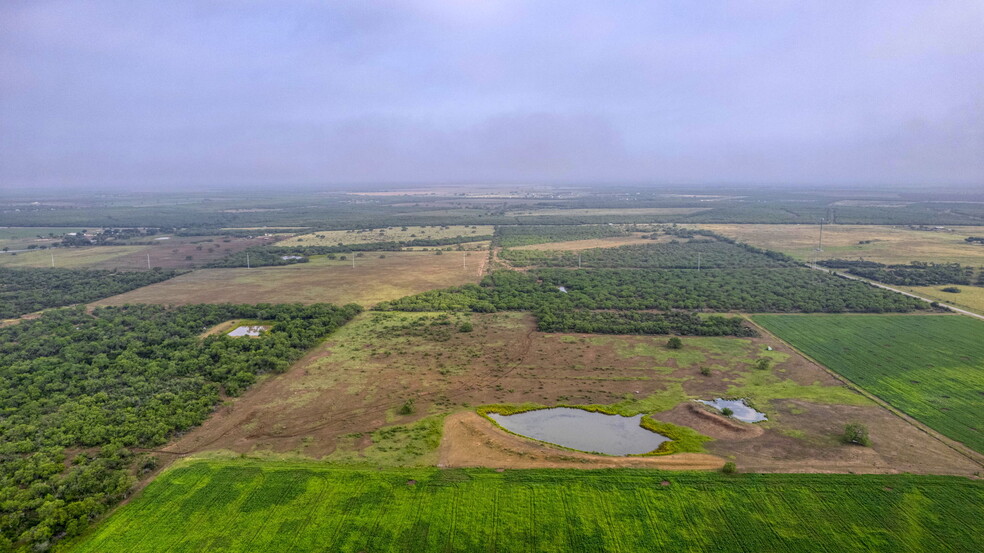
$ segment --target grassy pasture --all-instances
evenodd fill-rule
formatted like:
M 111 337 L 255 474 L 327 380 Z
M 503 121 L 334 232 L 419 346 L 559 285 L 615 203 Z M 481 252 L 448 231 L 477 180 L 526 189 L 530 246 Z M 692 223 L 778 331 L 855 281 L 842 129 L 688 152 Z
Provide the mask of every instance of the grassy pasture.
M 340 305 L 351 303 L 369 305 L 432 289 L 477 282 L 486 259 L 484 252 L 467 252 L 466 267 L 462 268 L 462 255 L 456 252 L 437 255 L 433 252 L 374 252 L 356 259 L 354 269 L 350 260 L 329 260 L 322 256 L 314 257 L 310 263 L 272 267 L 197 270 L 174 279 L 100 301 L 98 305 L 121 305 L 127 303 L 150 303 L 182 305 L 196 303 L 307 303 L 328 302 Z
M 427 226 L 392 227 L 354 230 L 321 231 L 288 238 L 281 241 L 277 245 L 286 246 L 330 246 L 385 242 L 397 242 L 418 239 L 443 239 L 473 236 L 489 236 L 493 234 L 495 227 L 483 225 L 460 225 L 440 226 Z
M 976 286 L 954 286 L 962 292 L 957 293 L 944 292 L 940 289 L 946 287 L 941 285 L 934 286 L 922 286 L 918 287 L 902 286 L 895 286 L 897 288 L 928 298 L 944 303 L 951 304 L 977 313 L 984 314 L 984 287 Z
M 139 242 L 150 242 L 150 244 L 130 244 L 124 243 L 101 246 L 57 248 L 16 253 L 0 254 L 0 266 L 31 268 L 52 267 L 51 258 L 54 254 L 54 267 L 130 270 L 147 270 L 149 254 L 151 267 L 160 267 L 166 269 L 189 269 L 218 260 L 231 253 L 253 246 L 269 244 L 273 237 L 242 238 L 218 236 L 196 236 L 186 237 L 165 235 L 141 238 Z
M 628 236 L 617 236 L 593 239 L 577 240 L 562 242 L 554 242 L 534 244 L 512 247 L 513 250 L 560 251 L 579 251 L 596 248 L 612 248 L 625 245 L 635 245 L 669 241 L 670 236 L 662 237 L 657 241 L 641 238 L 645 233 L 632 233 Z
M 978 266 L 984 265 L 984 246 L 967 243 L 963 240 L 969 236 L 984 236 L 984 227 L 953 227 L 953 233 L 910 230 L 898 227 L 867 225 L 824 225 L 823 234 L 823 250 L 819 259 L 845 258 L 854 259 L 861 257 L 867 260 L 888 264 L 904 264 L 912 261 L 941 262 L 957 262 L 965 265 Z M 783 224 L 779 225 L 759 224 L 705 224 L 699 226 L 759 247 L 782 252 L 801 260 L 812 259 L 818 240 L 818 225 Z M 866 244 L 858 243 L 871 240 Z
M 616 471 L 514 470 L 502 473 L 478 469 L 400 469 L 348 468 L 312 463 L 257 462 L 246 460 L 197 460 L 169 470 L 69 550 L 73 553 L 187 551 L 242 552 L 334 552 L 523 551 L 692 552 L 971 551 L 984 539 L 984 528 L 979 523 L 984 513 L 984 483 L 952 477 L 899 475 L 877 476 L 787 474 L 727 476 L 713 473 L 675 473 L 624 469 Z
M 0 264 L 7 267 L 30 268 L 58 267 L 63 268 L 104 268 L 107 264 L 112 265 L 121 258 L 135 254 L 140 254 L 150 246 L 95 246 L 78 248 L 62 248 L 24 252 L 13 254 L 0 254 Z M 136 267 L 130 267 L 136 269 L 146 269 L 146 261 L 144 257 L 144 263 Z M 52 266 L 52 255 L 55 259 Z
M 12 250 L 26 249 L 29 245 L 48 245 L 52 243 L 60 241 L 62 235 L 72 232 L 79 232 L 84 229 L 81 227 L 0 227 L 0 248 L 6 247 Z M 53 234 L 56 238 L 49 237 Z M 39 235 L 45 238 L 38 238 Z
M 689 215 L 712 209 L 713 208 L 689 207 L 664 207 L 634 208 L 629 207 L 625 208 L 586 208 L 564 209 L 551 208 L 532 210 L 527 209 L 507 211 L 508 216 L 566 216 L 570 217 L 587 216 L 611 216 L 616 219 L 622 216 L 644 216 L 648 215 L 659 216 L 675 216 Z
M 984 452 L 984 429 L 981 425 L 984 397 L 984 322 L 964 316 L 914 316 L 842 315 L 803 316 L 797 315 L 755 315 L 753 320 L 803 352 L 923 423 L 979 452 Z
M 705 444 L 709 454 L 736 461 L 742 470 L 764 472 L 802 470 L 874 472 L 903 470 L 916 473 L 971 474 L 979 468 L 935 440 L 917 451 L 905 444 L 925 439 L 921 431 L 852 390 L 774 338 L 683 337 L 683 349 L 667 349 L 665 337 L 538 333 L 531 315 L 519 313 L 471 314 L 364 312 L 285 373 L 272 378 L 237 398 L 231 409 L 218 411 L 207 423 L 181 437 L 168 451 L 197 452 L 220 450 L 268 456 L 303 456 L 332 462 L 408 466 L 433 465 L 531 468 L 611 466 L 606 459 L 570 462 L 564 450 L 523 452 L 525 445 L 505 443 L 501 433 L 478 439 L 467 431 L 449 431 L 443 423 L 487 405 L 600 405 L 621 415 L 654 414 L 657 420 L 691 428 L 717 439 Z M 730 433 L 704 433 L 705 421 L 690 413 L 688 400 L 743 396 L 770 418 L 754 427 L 764 433 L 753 439 L 729 439 Z M 870 449 L 842 445 L 837 438 L 847 422 L 858 419 L 868 420 L 875 441 Z M 761 357 L 773 360 L 770 370 L 756 370 L 752 365 Z M 413 400 L 413 413 L 400 412 L 406 400 Z M 470 333 L 458 330 L 466 320 L 474 326 Z

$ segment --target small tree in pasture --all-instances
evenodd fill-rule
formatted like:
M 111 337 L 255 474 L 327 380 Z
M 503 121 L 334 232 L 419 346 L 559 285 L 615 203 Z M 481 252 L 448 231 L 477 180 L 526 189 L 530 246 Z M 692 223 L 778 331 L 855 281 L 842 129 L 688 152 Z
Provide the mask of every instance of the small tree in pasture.
M 867 426 L 861 423 L 853 422 L 855 423 L 850 423 L 845 426 L 842 441 L 847 444 L 870 446 L 871 443 Z

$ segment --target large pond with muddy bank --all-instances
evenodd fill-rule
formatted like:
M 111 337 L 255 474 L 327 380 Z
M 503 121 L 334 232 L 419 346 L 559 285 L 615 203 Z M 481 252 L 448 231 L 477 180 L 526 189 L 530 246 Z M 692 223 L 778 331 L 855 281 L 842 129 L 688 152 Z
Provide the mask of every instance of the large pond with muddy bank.
M 566 407 L 547 408 L 506 415 L 489 412 L 488 417 L 505 429 L 519 435 L 581 451 L 620 456 L 644 454 L 658 449 L 663 442 L 670 441 L 667 437 L 642 427 L 641 423 L 643 415 L 627 416 L 613 415 Z

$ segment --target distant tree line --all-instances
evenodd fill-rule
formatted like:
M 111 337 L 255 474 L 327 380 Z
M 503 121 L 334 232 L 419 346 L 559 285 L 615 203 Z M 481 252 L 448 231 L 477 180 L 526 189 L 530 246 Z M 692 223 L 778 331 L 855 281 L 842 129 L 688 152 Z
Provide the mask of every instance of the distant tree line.
M 973 282 L 974 270 L 970 267 L 962 266 L 958 263 L 931 263 L 915 261 L 909 264 L 901 264 L 887 265 L 871 261 L 857 260 L 832 259 L 819 262 L 821 266 L 837 269 L 845 269 L 852 274 L 887 284 L 914 286 L 924 286 L 950 284 L 959 284 L 968 285 Z
M 740 317 L 704 316 L 695 313 L 677 312 L 662 313 L 633 311 L 595 311 L 579 310 L 557 311 L 542 309 L 537 312 L 538 329 L 547 332 L 569 332 L 611 334 L 672 334 L 696 336 L 735 336 L 750 337 L 759 334 Z
M 93 301 L 132 290 L 144 286 L 172 278 L 182 273 L 172 270 L 159 270 L 132 272 L 123 272 L 103 270 L 51 268 L 0 268 L 0 318 L 11 318 L 43 309 Z
M 220 400 L 220 392 L 238 396 L 263 373 L 284 371 L 308 349 L 361 311 L 358 306 L 302 305 L 237 305 L 221 304 L 169 308 L 148 305 L 99 308 L 89 314 L 81 307 L 47 311 L 42 317 L 0 329 L 0 550 L 45 551 L 60 538 L 76 535 L 126 495 L 135 481 L 133 474 L 154 467 L 154 457 L 133 450 L 164 445 L 173 434 L 202 423 Z M 240 318 L 269 321 L 273 328 L 259 338 L 233 338 L 223 335 L 200 337 L 206 329 L 221 322 Z

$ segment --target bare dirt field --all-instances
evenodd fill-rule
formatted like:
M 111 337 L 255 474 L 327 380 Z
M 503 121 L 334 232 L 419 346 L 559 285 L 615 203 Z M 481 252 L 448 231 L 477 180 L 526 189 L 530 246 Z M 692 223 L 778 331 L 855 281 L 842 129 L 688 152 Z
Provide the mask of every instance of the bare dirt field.
M 120 305 L 128 303 L 150 303 L 180 305 L 198 303 L 308 303 L 327 302 L 339 304 L 356 303 L 367 306 L 432 289 L 477 282 L 487 260 L 486 252 L 466 252 L 464 269 L 461 254 L 436 255 L 432 252 L 385 252 L 356 258 L 354 269 L 350 261 L 328 260 L 320 256 L 308 263 L 271 267 L 224 269 L 202 269 L 162 282 L 98 301 L 93 305 Z
M 949 227 L 954 232 L 911 230 L 901 227 L 866 225 L 825 225 L 823 231 L 823 251 L 819 256 L 820 260 L 833 258 L 856 259 L 861 258 L 886 264 L 907 263 L 913 261 L 940 262 L 954 262 L 974 266 L 984 265 L 984 245 L 966 243 L 964 239 L 969 236 L 984 236 L 984 227 Z M 698 226 L 742 241 L 759 247 L 780 251 L 801 260 L 812 260 L 819 237 L 819 225 L 721 224 L 704 224 Z
M 712 468 L 729 458 L 742 469 L 769 472 L 916 472 L 970 475 L 982 467 L 852 390 L 774 338 L 684 338 L 683 350 L 667 350 L 664 337 L 537 333 L 532 316 L 515 313 L 480 314 L 365 313 L 345 327 L 283 375 L 273 376 L 219 409 L 210 420 L 166 448 L 176 456 L 221 449 L 250 454 L 299 455 L 338 461 L 365 461 L 383 464 L 444 464 L 450 466 L 609 466 L 638 463 L 659 467 Z M 654 460 L 621 461 L 552 448 L 505 433 L 473 413 L 474 406 L 494 403 L 554 405 L 607 404 L 624 411 L 651 413 L 658 419 L 692 427 L 716 439 L 706 445 L 709 455 L 672 455 Z M 770 420 L 751 426 L 692 409 L 693 398 L 744 397 Z M 869 426 L 874 444 L 870 448 L 842 445 L 838 439 L 845 423 L 860 420 Z M 772 358 L 774 367 L 757 371 L 751 365 L 761 357 Z M 459 332 L 461 322 L 473 322 L 473 332 Z M 701 376 L 700 367 L 710 368 L 710 376 Z

